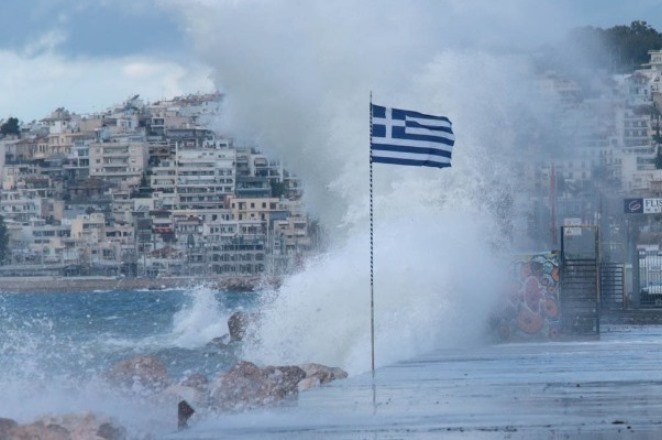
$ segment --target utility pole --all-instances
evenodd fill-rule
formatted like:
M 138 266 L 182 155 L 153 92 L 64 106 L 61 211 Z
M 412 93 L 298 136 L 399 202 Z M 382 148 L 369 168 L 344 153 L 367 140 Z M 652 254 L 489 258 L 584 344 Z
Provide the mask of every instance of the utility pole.
M 556 196 L 556 181 L 555 166 L 552 161 L 550 164 L 550 188 L 549 192 L 550 212 L 550 222 L 551 244 L 552 249 L 556 248 L 558 243 L 557 234 L 556 204 L 557 203 Z

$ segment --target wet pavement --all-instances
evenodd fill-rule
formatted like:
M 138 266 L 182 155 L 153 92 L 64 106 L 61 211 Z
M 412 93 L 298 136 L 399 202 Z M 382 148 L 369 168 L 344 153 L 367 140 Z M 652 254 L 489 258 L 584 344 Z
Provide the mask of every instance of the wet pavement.
M 370 373 L 349 378 L 319 389 L 301 393 L 296 406 L 267 411 L 222 416 L 197 422 L 187 431 L 171 438 L 202 439 L 230 438 L 263 439 L 558 439 L 662 439 L 662 327 L 606 326 L 599 341 L 501 344 L 460 350 L 441 350 L 409 361 L 378 369 L 374 389 Z

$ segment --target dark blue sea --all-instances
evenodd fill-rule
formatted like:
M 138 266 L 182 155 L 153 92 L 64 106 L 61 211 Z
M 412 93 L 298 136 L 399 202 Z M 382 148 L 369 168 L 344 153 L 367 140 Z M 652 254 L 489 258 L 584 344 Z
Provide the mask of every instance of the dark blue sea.
M 227 319 L 235 310 L 250 309 L 256 304 L 257 293 L 220 292 L 201 288 L 192 290 L 138 291 L 113 291 L 74 293 L 17 293 L 0 295 L 0 324 L 2 355 L 0 359 L 0 371 L 21 374 L 73 375 L 85 377 L 96 374 L 117 360 L 138 354 L 154 354 L 164 359 L 175 377 L 184 374 L 191 368 L 211 372 L 227 366 L 229 353 L 211 349 L 205 344 L 227 333 Z

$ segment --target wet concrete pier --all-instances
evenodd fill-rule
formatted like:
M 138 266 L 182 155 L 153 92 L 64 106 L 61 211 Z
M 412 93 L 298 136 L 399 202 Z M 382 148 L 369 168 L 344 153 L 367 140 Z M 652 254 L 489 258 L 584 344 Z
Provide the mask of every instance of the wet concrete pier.
M 302 393 L 296 406 L 259 412 L 213 417 L 193 425 L 190 431 L 172 438 L 202 439 L 225 438 L 313 439 L 582 439 L 662 439 L 662 327 L 605 325 L 600 340 L 577 342 L 527 343 L 489 345 L 471 348 L 442 350 L 378 370 L 375 385 L 376 406 L 373 406 L 373 388 L 370 374 L 359 375 L 317 390 Z

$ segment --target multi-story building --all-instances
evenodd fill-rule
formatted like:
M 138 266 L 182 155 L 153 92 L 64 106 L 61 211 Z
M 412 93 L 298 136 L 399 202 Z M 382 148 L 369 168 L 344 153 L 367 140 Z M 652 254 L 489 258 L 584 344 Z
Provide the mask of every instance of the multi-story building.
M 90 145 L 89 156 L 90 177 L 102 179 L 116 185 L 123 183 L 134 186 L 139 184 L 145 171 L 148 157 L 148 143 L 141 141 L 135 141 L 129 138 L 117 138 L 107 141 L 95 142 Z
M 286 261 L 295 249 L 309 248 L 305 236 L 308 226 L 301 228 L 301 216 L 290 211 L 284 200 L 298 200 L 301 195 L 300 182 L 277 161 L 271 160 L 254 148 L 235 148 L 233 142 L 200 125 L 203 120 L 217 113 L 220 94 L 191 96 L 145 105 L 137 96 L 102 113 L 80 116 L 60 108 L 43 120 L 23 125 L 20 137 L 0 138 L 0 175 L 3 190 L 0 197 L 0 214 L 4 215 L 10 233 L 15 265 L 30 265 L 30 274 L 43 265 L 64 274 L 187 275 L 193 274 L 252 276 L 266 272 L 276 253 Z
M 43 219 L 43 213 L 44 199 L 35 195 L 35 193 L 26 192 L 19 190 L 11 190 L 9 191 L 4 191 L 0 193 L 0 214 L 4 219 L 11 220 L 17 223 L 28 224 L 32 221 Z
M 633 108 L 626 108 L 618 114 L 619 126 L 619 134 L 621 134 L 622 144 L 624 148 L 639 147 L 646 147 L 651 146 L 651 134 L 649 130 L 650 118 L 650 113 L 644 113 Z
M 77 216 L 69 222 L 71 229 L 71 237 L 77 240 L 81 240 L 87 243 L 98 243 L 105 238 L 105 216 L 100 213 L 93 213 L 88 215 L 79 215 Z
M 73 181 L 78 180 L 83 180 L 88 178 L 90 174 L 90 146 L 95 138 L 95 136 L 91 133 L 87 133 L 87 136 L 81 136 L 74 140 L 72 148 L 63 165 L 66 175 L 67 180 Z
M 235 192 L 235 172 L 234 168 L 235 152 L 231 149 L 216 149 L 194 148 L 192 149 L 178 149 L 175 160 L 162 161 L 161 165 L 152 169 L 151 185 L 155 192 L 175 195 L 174 206 L 168 206 L 168 209 L 214 209 L 224 206 L 225 198 Z
M 245 198 L 229 197 L 228 201 L 232 215 L 232 219 L 240 221 L 245 220 L 256 221 L 263 222 L 266 230 L 266 226 L 271 219 L 270 213 L 278 209 L 279 198 L 269 197 L 256 198 L 250 197 Z

